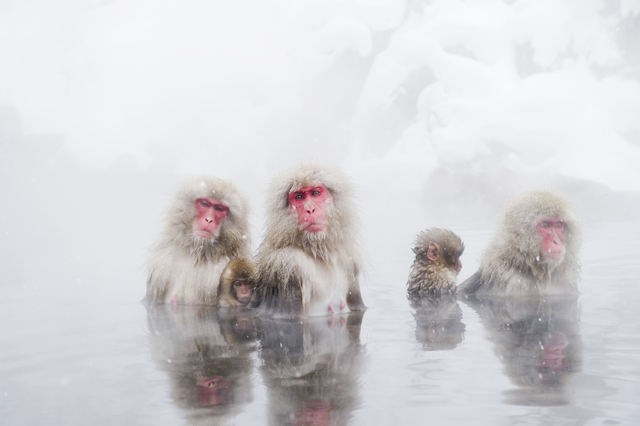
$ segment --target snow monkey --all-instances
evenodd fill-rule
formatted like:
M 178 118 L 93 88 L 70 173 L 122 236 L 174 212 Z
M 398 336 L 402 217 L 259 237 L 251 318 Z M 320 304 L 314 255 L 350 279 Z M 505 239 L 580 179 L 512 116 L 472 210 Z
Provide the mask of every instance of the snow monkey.
M 160 303 L 183 304 L 216 305 L 218 290 L 221 275 L 231 258 L 250 257 L 250 242 L 247 199 L 230 181 L 208 176 L 199 176 L 187 180 L 181 185 L 167 211 L 163 232 L 151 248 L 147 264 L 149 273 L 147 284 L 146 300 Z
M 581 235 L 579 223 L 570 201 L 562 195 L 546 190 L 535 190 L 518 195 L 507 203 L 494 239 L 482 255 L 479 270 L 459 286 L 458 291 L 463 294 L 494 295 L 545 295 L 577 293 L 577 282 L 579 278 L 579 264 L 577 256 L 581 241 Z
M 460 258 L 464 250 L 464 245 L 461 239 L 455 234 L 447 229 L 432 228 L 421 232 L 417 237 L 415 246 L 413 250 L 416 255 L 410 274 L 408 284 L 408 292 L 415 293 L 436 295 L 445 294 L 452 294 L 456 292 L 456 278 L 462 267 Z
M 303 315 L 320 316 L 365 309 L 359 288 L 359 273 L 362 267 L 360 248 L 358 244 L 359 224 L 352 198 L 352 189 L 346 177 L 336 167 L 314 162 L 307 162 L 281 173 L 273 179 L 269 192 L 265 238 L 257 252 L 258 280 L 253 306 L 259 305 L 262 313 L 276 317 L 293 318 Z
M 256 268 L 254 264 L 251 260 L 244 258 L 240 258 L 231 260 L 222 275 L 220 285 L 218 289 L 218 305 L 222 307 L 247 306 L 251 300 L 254 290 L 255 284 Z

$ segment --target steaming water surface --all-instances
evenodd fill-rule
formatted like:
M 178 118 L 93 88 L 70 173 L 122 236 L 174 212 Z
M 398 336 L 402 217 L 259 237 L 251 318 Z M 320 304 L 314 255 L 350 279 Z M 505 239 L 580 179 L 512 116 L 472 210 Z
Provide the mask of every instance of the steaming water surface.
M 558 424 L 634 424 L 640 417 L 640 329 L 638 283 L 640 276 L 639 226 L 625 224 L 584 231 L 582 295 L 578 298 L 533 299 L 509 301 L 406 300 L 405 284 L 412 258 L 408 246 L 367 243 L 371 267 L 362 289 L 369 309 L 364 315 L 354 314 L 296 322 L 261 320 L 241 312 L 186 307 L 146 306 L 131 299 L 105 296 L 106 289 L 63 285 L 55 253 L 33 262 L 31 269 L 47 268 L 47 277 L 36 283 L 18 274 L 3 277 L 5 293 L 0 301 L 0 413 L 3 424 L 155 424 L 316 425 L 471 424 L 477 425 Z M 478 256 L 493 232 L 457 228 L 467 247 L 461 280 L 475 272 Z
M 635 1 L 289 1 L 268 2 L 60 1 L 0 2 L 0 416 L 1 425 L 169 424 L 300 425 L 562 425 L 638 424 L 640 417 L 640 224 L 610 224 L 614 218 L 635 221 L 640 203 L 640 109 L 639 2 Z M 262 215 L 267 183 L 275 173 L 311 157 L 341 164 L 354 181 L 364 223 L 364 247 L 370 258 L 362 286 L 367 313 L 299 322 L 266 321 L 237 312 L 185 307 L 143 307 L 146 250 L 158 233 L 169 190 L 185 174 L 210 173 L 231 179 L 248 192 L 256 215 Z M 475 272 L 481 252 L 490 239 L 500 204 L 517 192 L 546 185 L 570 196 L 584 222 L 583 275 L 580 298 L 499 301 L 407 300 L 405 286 L 412 259 L 411 244 L 418 231 L 431 226 L 451 227 L 466 243 L 460 282 Z M 258 243 L 263 218 L 252 218 L 254 249 Z M 488 223 L 471 229 L 467 221 Z

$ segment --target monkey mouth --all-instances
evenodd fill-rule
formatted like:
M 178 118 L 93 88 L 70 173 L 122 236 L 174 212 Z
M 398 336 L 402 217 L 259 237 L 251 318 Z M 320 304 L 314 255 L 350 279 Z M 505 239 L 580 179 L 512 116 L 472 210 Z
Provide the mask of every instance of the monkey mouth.
M 544 258 L 547 262 L 556 263 L 561 263 L 564 259 L 564 251 L 551 251 L 544 254 Z
M 550 251 L 546 253 L 545 254 L 545 258 L 549 260 L 555 261 L 559 261 L 563 259 L 564 255 L 564 251 Z
M 237 295 L 237 299 L 240 304 L 244 305 L 248 304 L 251 300 L 251 298 L 252 294 L 250 293 L 246 294 L 239 294 Z
M 194 235 L 195 235 L 201 238 L 209 240 L 215 239 L 216 236 L 212 233 L 205 230 L 199 229 L 198 229 L 194 231 Z
M 326 229 L 326 224 L 321 222 L 313 222 L 311 223 L 306 223 L 303 228 L 306 232 L 317 233 L 322 231 Z

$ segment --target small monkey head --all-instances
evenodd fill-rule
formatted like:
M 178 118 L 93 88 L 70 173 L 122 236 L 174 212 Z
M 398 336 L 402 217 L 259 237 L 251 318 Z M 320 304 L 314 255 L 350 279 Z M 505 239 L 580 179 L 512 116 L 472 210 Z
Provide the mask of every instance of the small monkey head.
M 223 273 L 222 272 L 220 285 L 218 290 L 219 294 L 219 305 L 224 307 L 233 306 L 247 306 L 251 300 L 255 289 L 256 269 L 254 262 L 246 258 L 238 258 L 230 261 Z
M 252 279 L 242 279 L 240 278 L 233 281 L 231 293 L 234 298 L 238 301 L 240 305 L 245 306 L 250 302 L 254 291 L 255 284 Z
M 442 246 L 434 242 L 430 242 L 427 250 L 426 257 L 433 262 L 442 264 L 456 271 L 456 275 L 460 272 L 462 268 L 462 264 L 460 258 L 463 250 L 458 252 L 460 253 L 454 256 L 446 255 L 454 252 L 448 249 L 448 247 Z
M 424 258 L 433 263 L 444 266 L 452 270 L 457 274 L 462 270 L 462 264 L 460 258 L 464 251 L 464 244 L 460 238 L 454 233 L 446 229 L 435 228 L 431 228 L 420 233 L 417 238 L 415 248 L 412 250 L 416 253 L 417 257 Z

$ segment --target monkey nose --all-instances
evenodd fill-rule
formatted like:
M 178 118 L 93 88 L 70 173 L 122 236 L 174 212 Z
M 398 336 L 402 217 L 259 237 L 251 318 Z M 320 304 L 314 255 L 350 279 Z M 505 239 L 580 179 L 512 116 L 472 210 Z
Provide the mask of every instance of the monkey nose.
M 209 223 L 212 223 L 213 222 L 213 218 L 205 217 L 205 221 Z

